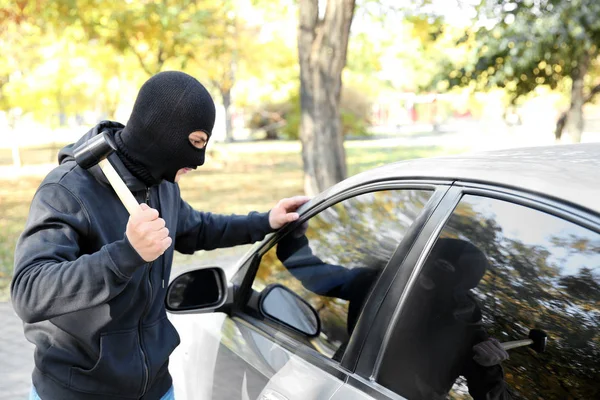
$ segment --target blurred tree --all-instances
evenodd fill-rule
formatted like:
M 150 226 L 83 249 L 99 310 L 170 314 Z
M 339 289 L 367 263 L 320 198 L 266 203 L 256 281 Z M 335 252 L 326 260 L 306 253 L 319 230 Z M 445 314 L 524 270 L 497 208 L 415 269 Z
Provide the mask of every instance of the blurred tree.
M 81 111 L 83 104 L 90 104 L 91 100 L 88 63 L 85 58 L 85 49 L 77 43 L 78 34 L 76 30 L 65 29 L 61 36 L 56 35 L 48 22 L 52 16 L 51 11 L 43 7 L 43 2 L 39 1 L 0 2 L 0 16 L 2 20 L 0 27 L 0 43 L 3 50 L 3 56 L 0 60 L 0 109 L 6 112 L 9 126 L 14 129 L 18 119 L 30 113 L 37 119 L 43 121 L 50 125 L 65 125 L 67 114 Z M 20 166 L 19 142 L 15 137 L 13 141 L 13 161 L 16 166 Z
M 351 25 L 355 7 L 355 0 L 329 0 L 323 3 L 316 0 L 299 0 L 298 50 L 300 67 L 300 88 L 301 116 L 300 135 L 305 178 L 305 192 L 311 196 L 344 179 L 347 173 L 344 147 L 341 133 L 339 108 L 342 82 L 342 71 L 346 64 L 346 58 Z M 319 2 L 325 7 L 324 12 L 320 13 Z
M 19 111 L 20 116 L 31 112 L 35 119 L 53 125 L 57 123 L 48 116 L 58 116 L 57 125 L 65 125 L 67 114 L 80 114 L 87 110 L 104 109 L 109 116 L 113 116 L 120 99 L 119 91 L 115 89 L 115 79 L 125 81 L 138 71 L 124 72 L 131 68 L 131 63 L 127 57 L 122 57 L 112 49 L 97 40 L 87 41 L 81 26 L 67 23 L 58 12 L 58 4 L 40 0 L 3 3 L 0 6 L 0 13 L 3 23 L 0 29 L 0 39 L 5 56 L 0 62 L 0 74 L 5 78 L 0 80 L 0 101 L 2 109 Z
M 225 3 L 216 1 L 195 1 L 155 0 L 139 2 L 129 2 L 125 8 L 113 0 L 67 0 L 59 2 L 48 2 L 47 6 L 53 8 L 55 17 L 55 27 L 68 26 L 78 26 L 82 28 L 88 41 L 99 41 L 109 45 L 122 53 L 130 53 L 138 59 L 140 67 L 149 75 L 154 75 L 171 63 L 179 67 L 195 52 L 200 41 L 211 36 L 217 20 L 222 17 L 221 10 Z
M 262 104 L 253 112 L 249 122 L 249 128 L 256 130 L 264 130 L 266 140 L 272 140 L 282 138 L 294 140 L 298 139 L 301 114 L 299 93 L 297 89 L 291 92 L 288 98 L 278 102 L 268 101 Z M 342 136 L 351 135 L 362 136 L 367 135 L 367 127 L 370 121 L 371 100 L 370 96 L 355 85 L 345 85 L 342 90 L 339 108 L 341 121 L 340 127 Z
M 416 0 L 408 4 L 397 5 L 393 2 L 378 0 L 299 0 L 298 50 L 300 69 L 300 96 L 301 112 L 300 135 L 304 168 L 306 193 L 311 194 L 319 192 L 345 178 L 347 173 L 340 118 L 340 101 L 342 90 L 342 72 L 346 65 L 350 39 L 350 28 L 356 11 L 362 18 L 391 25 L 399 22 L 398 16 L 404 18 L 432 2 L 429 0 Z M 357 71 L 377 71 L 381 52 L 370 46 L 363 46 L 362 50 L 366 56 L 362 58 L 350 58 L 350 63 Z M 371 32 L 366 30 L 355 37 L 358 47 Z M 385 42 L 389 37 L 389 33 L 384 33 L 370 43 Z
M 570 107 L 559 119 L 556 126 L 555 135 L 558 140 L 566 128 L 575 142 L 579 142 L 584 128 L 583 105 L 591 101 L 600 90 L 600 85 L 591 81 L 598 69 L 598 46 L 600 42 L 600 2 L 593 0 L 573 0 L 569 1 L 553 0 L 483 0 L 478 8 L 479 14 L 475 25 L 466 33 L 464 41 L 474 41 L 472 59 L 465 66 L 453 68 L 445 77 L 450 86 L 467 85 L 474 81 L 476 89 L 504 88 L 512 95 L 512 101 L 535 90 L 537 86 L 546 85 L 553 89 L 570 86 Z
M 121 54 L 132 54 L 138 61 L 140 66 L 147 75 L 153 75 L 167 68 L 183 69 L 196 76 L 219 93 L 225 112 L 226 140 L 233 141 L 231 106 L 233 89 L 241 68 L 255 75 L 267 73 L 265 66 L 272 58 L 274 41 L 259 40 L 260 27 L 251 25 L 244 17 L 241 7 L 248 4 L 239 1 L 197 0 L 178 1 L 172 0 L 159 0 L 129 3 L 126 7 L 116 7 L 113 0 L 69 0 L 55 5 L 59 22 L 81 26 L 87 39 L 92 42 L 96 40 L 111 46 Z
M 226 130 L 226 141 L 233 141 L 233 132 L 231 108 L 233 101 L 233 90 L 236 80 L 240 77 L 266 79 L 274 68 L 291 69 L 297 61 L 293 58 L 281 56 L 290 51 L 283 42 L 276 37 L 261 37 L 261 26 L 254 24 L 250 24 L 241 14 L 243 10 L 236 8 L 230 3 L 228 9 L 221 8 L 219 12 L 223 14 L 215 23 L 210 37 L 204 39 L 195 52 L 191 56 L 190 62 L 186 64 L 188 69 L 194 70 L 199 77 L 205 77 L 212 87 L 218 91 L 221 97 L 225 112 Z

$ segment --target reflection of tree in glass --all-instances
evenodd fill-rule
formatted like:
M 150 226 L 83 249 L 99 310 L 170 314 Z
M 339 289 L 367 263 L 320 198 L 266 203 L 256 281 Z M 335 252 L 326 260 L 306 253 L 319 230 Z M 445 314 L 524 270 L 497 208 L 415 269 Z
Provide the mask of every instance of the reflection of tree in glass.
M 398 245 L 431 196 L 432 191 L 416 190 L 395 190 L 368 193 L 341 202 L 325 210 L 311 219 L 306 234 L 313 254 L 326 263 L 351 268 L 369 267 L 381 270 L 387 263 Z M 348 302 L 337 298 L 320 296 L 309 291 L 286 269 L 276 256 L 274 247 L 263 256 L 253 287 L 257 291 L 272 283 L 279 283 L 287 287 L 309 302 L 318 311 L 322 326 L 322 333 L 319 344 L 333 352 L 349 339 L 347 330 Z
M 320 296 L 305 289 L 302 285 L 283 265 L 276 255 L 276 249 L 272 248 L 263 257 L 255 281 L 259 281 L 264 286 L 274 283 L 279 283 L 290 289 L 307 301 L 318 312 L 322 327 L 322 332 L 318 340 L 320 346 L 324 347 L 332 353 L 349 337 L 346 331 L 346 323 L 348 311 L 348 302 L 343 300 Z
M 307 235 L 314 253 L 325 262 L 350 268 L 373 265 L 378 262 L 387 262 L 410 226 L 419 214 L 431 196 L 431 191 L 411 190 L 397 190 L 395 191 L 384 191 L 364 194 L 337 204 L 311 219 Z
M 600 235 L 565 221 L 558 221 L 556 217 L 532 210 L 527 220 L 511 221 L 519 228 L 500 226 L 493 213 L 479 206 L 484 202 L 493 209 L 499 201 L 466 196 L 455 211 L 442 234 L 446 237 L 458 237 L 468 240 L 485 252 L 492 266 L 475 292 L 480 302 L 486 328 L 491 336 L 503 341 L 526 338 L 531 327 L 545 330 L 549 337 L 546 353 L 538 354 L 529 349 L 510 350 L 510 360 L 503 362 L 507 381 L 515 392 L 515 398 L 539 399 L 565 399 L 600 398 L 600 277 L 597 272 L 600 265 L 600 254 L 598 250 Z M 565 224 L 559 233 L 549 231 L 546 240 L 526 243 L 520 236 L 531 226 L 555 226 Z

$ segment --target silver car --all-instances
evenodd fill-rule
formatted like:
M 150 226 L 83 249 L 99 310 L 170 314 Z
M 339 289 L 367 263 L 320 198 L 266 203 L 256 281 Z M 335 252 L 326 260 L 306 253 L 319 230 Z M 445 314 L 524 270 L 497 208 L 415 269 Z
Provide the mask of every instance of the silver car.
M 307 399 L 505 399 L 600 399 L 600 143 L 510 150 L 394 163 L 356 175 L 321 193 L 300 209 L 301 218 L 257 244 L 232 268 L 205 267 L 185 272 L 171 280 L 166 305 L 183 341 L 170 360 L 178 396 L 190 399 L 292 400 Z

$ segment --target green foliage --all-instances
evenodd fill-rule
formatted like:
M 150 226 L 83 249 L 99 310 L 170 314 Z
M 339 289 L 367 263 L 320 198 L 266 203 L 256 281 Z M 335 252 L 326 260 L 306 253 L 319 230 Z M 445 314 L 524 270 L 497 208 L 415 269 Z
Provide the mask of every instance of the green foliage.
M 486 0 L 480 6 L 479 19 L 486 23 L 474 31 L 467 31 L 461 42 L 472 50 L 471 60 L 465 65 L 453 65 L 442 78 L 448 82 L 449 86 L 464 86 L 475 82 L 475 88 L 481 90 L 498 87 L 503 88 L 509 92 L 514 99 L 532 92 L 537 86 L 546 85 L 553 89 L 561 88 L 565 78 L 597 68 L 596 61 L 600 39 L 600 3 L 595 0 L 583 0 L 561 1 L 556 0 L 524 1 Z
M 253 15 L 246 15 L 241 3 L 233 1 L 186 1 L 160 0 L 122 3 L 111 0 L 71 0 L 56 2 L 41 0 L 9 2 L 1 0 L 0 11 L 3 23 L 0 27 L 0 41 L 4 55 L 0 60 L 0 108 L 6 110 L 21 109 L 25 113 L 31 112 L 37 121 L 49 123 L 64 121 L 66 115 L 100 109 L 105 116 L 113 119 L 119 105 L 133 96 L 130 89 L 137 88 L 150 75 L 165 69 L 183 69 L 202 80 L 218 98 L 219 93 L 231 101 L 230 93 L 237 79 L 251 79 L 275 76 L 286 81 L 295 79 L 294 73 L 287 73 L 296 66 L 295 50 L 276 36 L 268 38 L 260 37 L 261 25 L 252 18 L 261 18 L 268 12 L 252 9 Z M 276 75 L 269 72 L 274 68 L 278 69 Z
M 159 72 L 169 60 L 180 69 L 185 60 L 192 57 L 197 52 L 199 43 L 205 38 L 222 33 L 222 27 L 216 23 L 230 10 L 231 1 L 222 2 L 208 1 L 203 2 L 170 0 L 130 2 L 124 7 L 112 0 L 68 0 L 48 4 L 55 8 L 57 16 L 55 22 L 57 26 L 65 25 L 81 27 L 87 40 L 96 40 L 111 46 L 120 53 L 132 53 L 139 61 L 141 67 L 149 76 Z

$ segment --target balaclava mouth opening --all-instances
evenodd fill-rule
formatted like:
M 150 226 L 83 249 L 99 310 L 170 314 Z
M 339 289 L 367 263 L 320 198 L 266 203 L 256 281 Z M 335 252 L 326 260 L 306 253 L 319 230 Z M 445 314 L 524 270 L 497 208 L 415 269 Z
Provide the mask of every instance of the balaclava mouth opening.
M 204 164 L 205 148 L 197 149 L 189 142 L 189 135 L 196 131 L 204 131 L 210 138 L 215 120 L 215 106 L 212 98 L 206 88 L 194 78 L 182 72 L 171 71 L 159 73 L 148 80 L 140 89 L 130 117 L 124 129 L 114 135 L 118 154 L 128 169 L 148 186 L 157 184 L 164 180 L 174 182 L 177 171 L 184 167 L 195 168 Z

